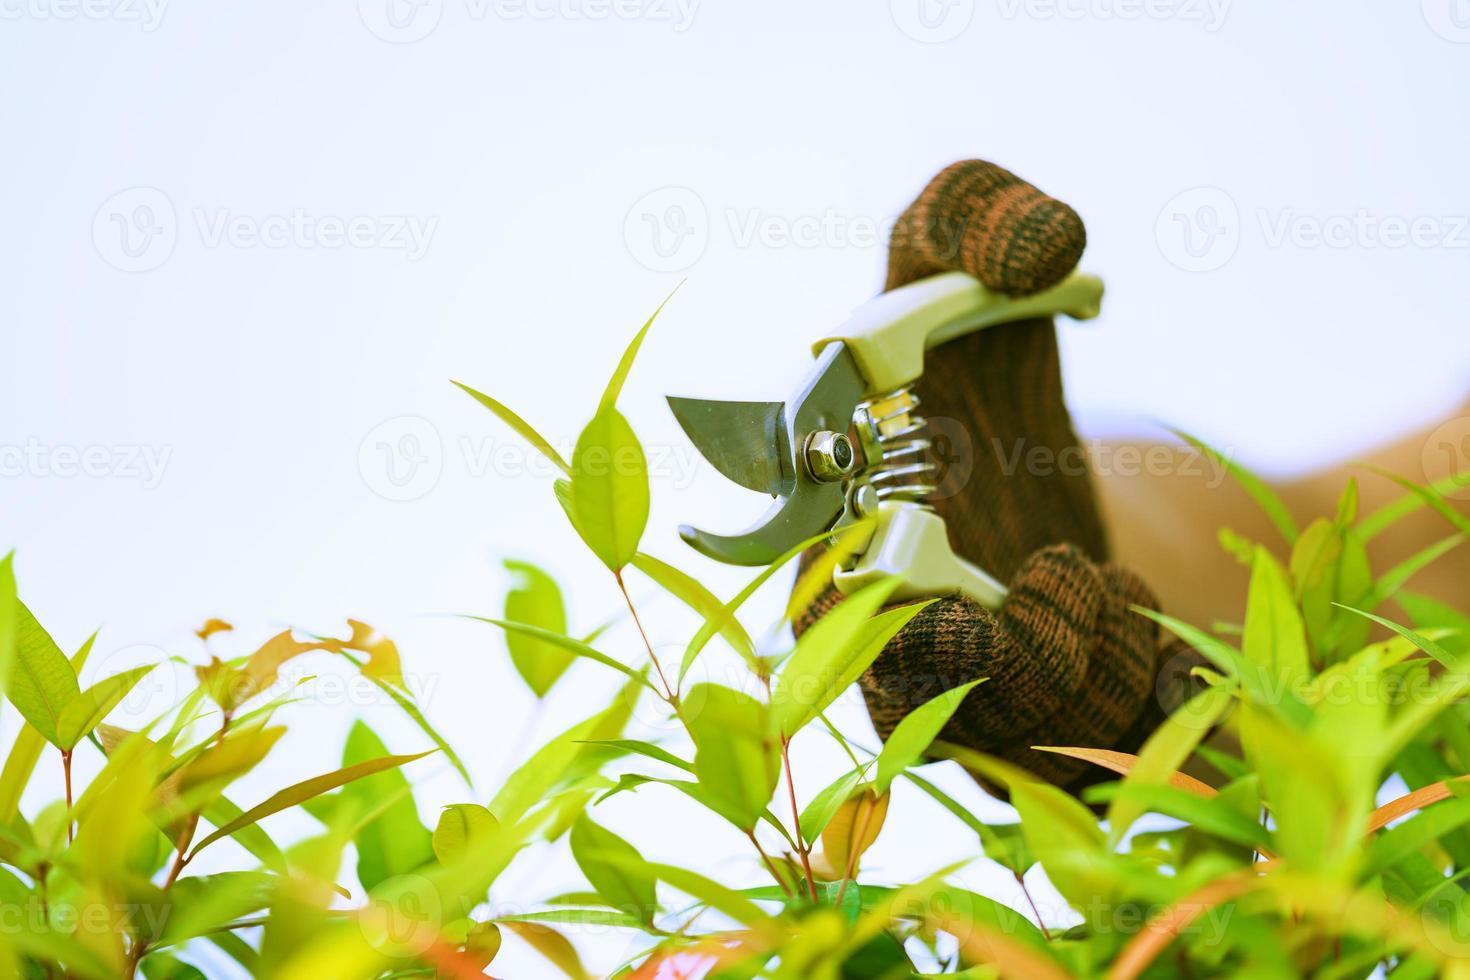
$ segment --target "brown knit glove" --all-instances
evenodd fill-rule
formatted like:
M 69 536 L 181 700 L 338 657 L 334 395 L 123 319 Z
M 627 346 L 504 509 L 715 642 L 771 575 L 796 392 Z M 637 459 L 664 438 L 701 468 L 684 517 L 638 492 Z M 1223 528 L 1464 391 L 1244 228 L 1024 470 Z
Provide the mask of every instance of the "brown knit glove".
M 997 326 L 966 335 L 929 352 L 918 388 L 942 464 L 952 463 L 935 504 L 957 552 L 1010 585 L 1010 596 L 995 615 L 965 598 L 942 598 L 918 615 L 888 646 L 860 681 L 872 720 L 885 740 L 903 716 L 938 693 L 978 677 L 990 678 L 967 697 L 941 738 L 1007 759 L 1056 784 L 1075 789 L 1106 775 L 1083 762 L 1030 749 L 1034 745 L 1072 745 L 1133 751 L 1163 718 L 1171 697 L 1156 695 L 1156 677 L 1180 650 L 1161 647 L 1159 629 L 1129 606 L 1156 606 L 1154 595 L 1136 576 L 1107 562 L 1108 546 L 1080 447 L 1063 400 L 1056 335 L 1049 317 Z M 949 166 L 929 184 L 896 224 L 890 247 L 888 290 L 936 273 L 962 269 L 993 289 L 1017 296 L 1037 292 L 1058 283 L 1075 267 L 1085 246 L 1085 228 L 1074 210 L 991 163 L 969 160 Z M 842 599 L 829 587 L 795 623 L 798 634 Z

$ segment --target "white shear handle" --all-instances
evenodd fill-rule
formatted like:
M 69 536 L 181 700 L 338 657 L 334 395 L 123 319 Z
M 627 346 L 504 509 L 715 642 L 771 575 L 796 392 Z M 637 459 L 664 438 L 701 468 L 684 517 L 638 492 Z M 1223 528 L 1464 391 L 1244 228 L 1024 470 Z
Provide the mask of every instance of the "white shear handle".
M 950 545 L 944 520 L 927 507 L 911 501 L 885 501 L 880 504 L 872 537 L 850 568 L 838 568 L 834 574 L 834 582 L 840 592 L 848 594 L 870 583 L 896 575 L 903 580 L 891 598 L 899 601 L 955 594 L 964 596 L 993 611 L 998 610 L 1008 593 L 1004 585 L 978 567 L 955 554 Z
M 1080 320 L 1095 318 L 1100 310 L 1104 284 L 1096 276 L 1075 272 L 1048 290 L 1022 297 L 1012 297 L 992 291 L 972 277 L 959 271 L 933 276 L 884 293 L 862 305 L 836 332 L 813 343 L 814 354 L 833 341 L 843 341 L 854 355 L 873 395 L 909 384 L 922 376 L 925 351 L 976 329 L 1028 318 L 1061 314 Z

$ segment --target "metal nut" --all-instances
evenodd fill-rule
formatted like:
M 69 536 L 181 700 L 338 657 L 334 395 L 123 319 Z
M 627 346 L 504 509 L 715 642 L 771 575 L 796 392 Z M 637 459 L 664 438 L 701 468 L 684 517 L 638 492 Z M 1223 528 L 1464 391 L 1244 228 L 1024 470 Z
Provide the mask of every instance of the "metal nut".
M 855 456 L 852 444 L 845 434 L 829 430 L 820 430 L 810 434 L 806 440 L 804 453 L 809 473 L 817 482 L 834 482 L 842 479 L 852 472 L 855 462 Z

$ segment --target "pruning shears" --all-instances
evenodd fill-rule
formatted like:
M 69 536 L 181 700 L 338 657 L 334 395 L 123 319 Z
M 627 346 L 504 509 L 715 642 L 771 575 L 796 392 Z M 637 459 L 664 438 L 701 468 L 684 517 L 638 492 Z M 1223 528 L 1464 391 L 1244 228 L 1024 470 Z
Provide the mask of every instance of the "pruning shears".
M 902 578 L 895 600 L 961 594 L 995 610 L 1005 598 L 1006 588 L 988 573 L 952 552 L 944 522 L 931 505 L 937 468 L 914 386 L 923 374 L 925 353 L 945 342 L 980 329 L 1017 320 L 1061 314 L 1083 321 L 1098 315 L 1104 286 L 1097 277 L 1076 272 L 1044 292 L 1017 298 L 992 291 L 964 272 L 947 272 L 886 292 L 860 306 L 843 325 L 811 346 L 816 360 L 803 385 L 785 402 L 711 400 L 669 396 L 669 404 L 691 442 L 718 471 L 737 484 L 775 497 L 767 514 L 743 532 L 723 536 L 684 524 L 680 536 L 701 553 L 728 564 L 766 565 L 804 540 L 863 520 L 862 539 L 834 573 L 834 584 L 845 594 L 889 575 Z

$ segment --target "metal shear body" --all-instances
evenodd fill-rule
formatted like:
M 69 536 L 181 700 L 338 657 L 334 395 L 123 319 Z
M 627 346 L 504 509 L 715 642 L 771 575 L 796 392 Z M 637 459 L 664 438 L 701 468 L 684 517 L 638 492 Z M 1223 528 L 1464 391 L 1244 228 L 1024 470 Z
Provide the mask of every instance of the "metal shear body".
M 994 292 L 966 274 L 951 271 L 884 293 L 863 305 L 838 330 L 813 344 L 816 361 L 804 384 L 785 402 L 741 402 L 669 397 L 674 414 L 703 457 L 735 483 L 776 497 L 768 512 L 749 529 L 734 535 L 714 534 L 685 524 L 679 531 L 686 542 L 711 558 L 737 565 L 766 565 L 804 540 L 861 518 L 872 518 L 865 539 L 833 576 L 838 589 L 848 593 L 876 579 L 896 575 L 904 580 L 894 595 L 899 600 L 960 593 L 994 610 L 1005 598 L 1005 588 L 987 573 L 952 552 L 944 522 L 927 503 L 933 466 L 925 457 L 930 447 L 913 385 L 922 375 L 925 352 L 947 341 L 987 326 L 1060 313 L 1083 321 L 1099 314 L 1103 286 L 1098 278 L 1076 272 L 1049 290 L 1017 299 Z

